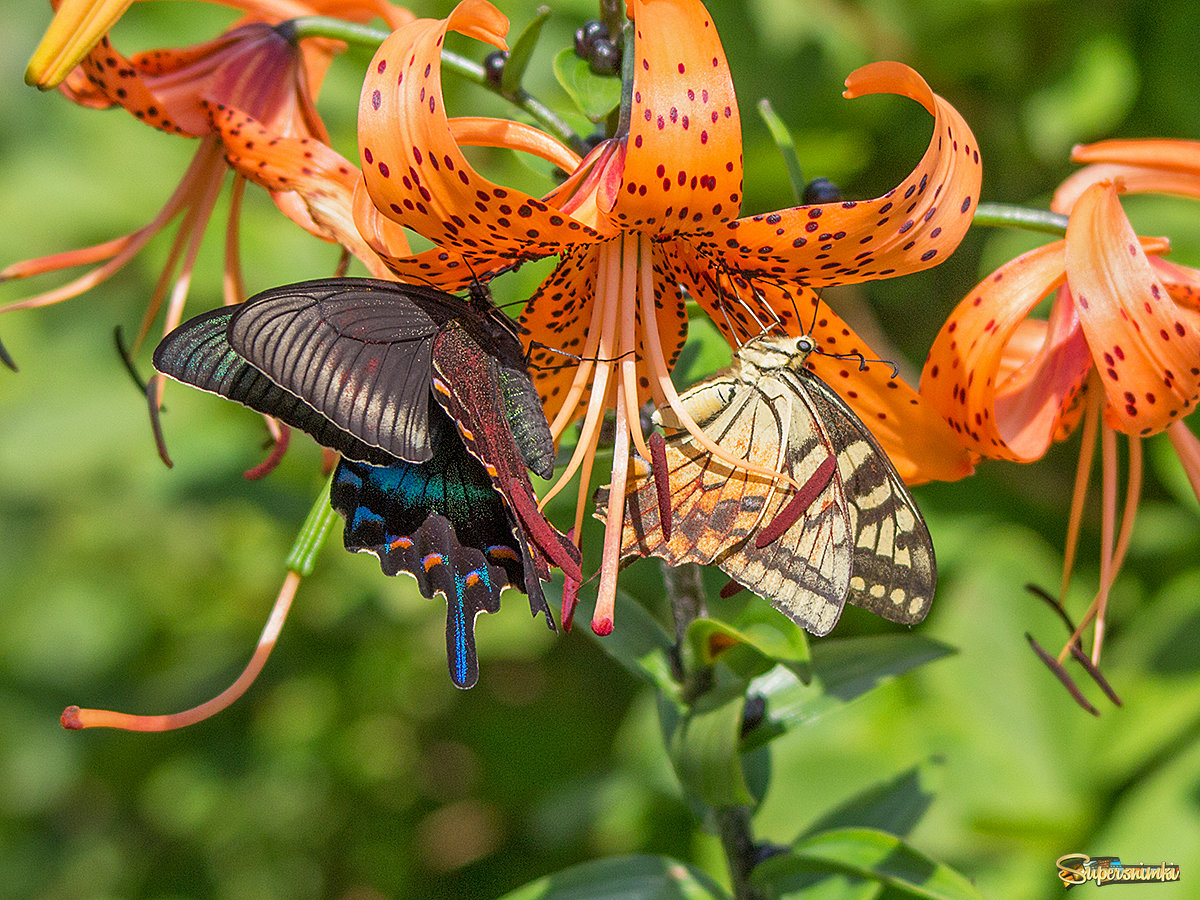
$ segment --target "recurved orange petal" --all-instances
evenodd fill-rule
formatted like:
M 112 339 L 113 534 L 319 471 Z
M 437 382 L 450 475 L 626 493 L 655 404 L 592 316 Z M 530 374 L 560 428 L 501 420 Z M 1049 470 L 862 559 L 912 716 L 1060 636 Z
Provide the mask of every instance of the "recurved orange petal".
M 878 199 L 801 206 L 732 221 L 714 229 L 714 235 L 706 242 L 711 252 L 729 266 L 751 274 L 777 278 L 793 278 L 815 287 L 887 278 L 928 268 L 942 262 L 957 246 L 972 221 L 981 183 L 980 157 L 974 137 L 964 119 L 911 68 L 898 62 L 878 62 L 856 70 L 847 80 L 846 98 L 878 93 L 898 93 L 920 102 L 935 118 L 932 139 L 920 163 L 901 184 Z
M 737 215 L 741 203 L 742 171 L 740 119 L 731 76 L 717 31 L 705 7 L 696 0 L 636 0 L 631 5 L 634 24 L 636 55 L 630 126 L 622 178 L 616 195 L 601 199 L 601 206 L 620 229 L 656 233 L 688 233 L 706 230 Z
M 381 214 L 449 249 L 470 257 L 513 261 L 557 254 L 564 246 L 598 237 L 595 231 L 533 196 L 489 182 L 468 163 L 453 135 L 443 104 L 440 75 L 440 54 L 445 34 L 450 29 L 503 48 L 509 21 L 486 0 L 463 0 L 445 20 L 418 19 L 394 32 L 378 49 L 369 67 L 361 95 L 358 130 L 362 168 L 367 190 Z
M 996 417 L 996 392 L 1006 349 L 1018 326 L 1039 301 L 1065 282 L 1064 242 L 1058 241 L 1029 252 L 1000 267 L 972 290 L 952 313 L 932 344 L 921 378 L 920 393 L 950 425 L 969 449 L 983 456 L 1022 461 L 1040 458 L 1049 444 L 1056 397 L 1049 389 L 1037 410 L 1030 409 L 1022 421 L 1010 422 L 1003 428 Z M 1034 420 L 1041 422 L 1041 429 L 1029 425 Z
M 1071 161 L 1083 163 L 1117 163 L 1196 175 L 1200 175 L 1200 142 L 1171 139 L 1120 139 L 1099 142 L 1088 145 L 1078 145 L 1072 150 Z
M 319 237 L 339 243 L 361 260 L 375 277 L 389 278 L 388 268 L 360 234 L 353 217 L 353 194 L 361 175 L 356 167 L 331 148 L 311 138 L 281 137 L 270 132 L 255 119 L 239 110 L 218 106 L 210 109 L 213 127 L 222 140 L 227 161 L 233 169 L 276 195 L 294 192 L 303 202 L 308 215 L 302 218 L 291 215 L 289 207 L 281 204 L 280 208 L 302 227 Z M 393 235 L 390 251 L 400 254 L 408 252 L 407 242 L 396 243 Z
M 1135 436 L 1159 432 L 1192 409 L 1200 395 L 1200 331 L 1193 316 L 1178 308 L 1158 278 L 1121 207 L 1114 185 L 1098 184 L 1088 188 L 1076 203 L 1067 229 L 1066 266 L 1080 320 L 1099 371 L 1108 401 L 1105 411 L 1106 422 L 1112 428 Z
M 1064 214 L 1069 214 L 1075 202 L 1090 185 L 1105 181 L 1122 183 L 1122 193 L 1157 193 L 1172 194 L 1192 198 L 1200 198 L 1200 173 L 1180 172 L 1161 169 L 1152 169 L 1114 163 L 1098 163 L 1077 171 L 1063 181 L 1056 190 L 1051 203 L 1051 210 Z

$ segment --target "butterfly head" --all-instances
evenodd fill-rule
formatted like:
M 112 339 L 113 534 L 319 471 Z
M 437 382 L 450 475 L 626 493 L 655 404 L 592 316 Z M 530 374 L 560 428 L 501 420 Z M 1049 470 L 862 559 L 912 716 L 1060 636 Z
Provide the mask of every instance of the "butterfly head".
M 742 363 L 751 365 L 760 370 L 782 369 L 786 368 L 796 370 L 803 368 L 806 360 L 816 349 L 816 341 L 809 335 L 792 336 L 764 335 L 750 341 L 737 351 L 737 357 Z

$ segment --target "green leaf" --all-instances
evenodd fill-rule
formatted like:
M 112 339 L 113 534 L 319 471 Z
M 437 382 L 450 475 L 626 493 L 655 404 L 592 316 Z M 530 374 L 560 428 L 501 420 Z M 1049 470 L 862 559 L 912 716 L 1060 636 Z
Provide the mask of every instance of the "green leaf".
M 707 666 L 719 660 L 744 678 L 752 678 L 763 674 L 780 662 L 789 665 L 803 677 L 807 677 L 808 645 L 802 628 L 763 602 L 748 604 L 732 625 L 716 619 L 697 618 L 688 626 L 687 639 L 695 658 Z
M 601 121 L 620 104 L 622 87 L 621 79 L 614 76 L 601 76 L 592 71 L 588 62 L 579 58 L 571 48 L 565 48 L 556 55 L 553 66 L 557 80 L 582 112 L 594 123 Z
M 766 701 L 766 712 L 763 722 L 746 736 L 745 747 L 751 749 L 849 702 L 888 680 L 924 664 L 954 653 L 954 648 L 937 641 L 914 634 L 888 634 L 814 642 L 811 651 L 812 682 L 805 685 L 793 671 L 782 665 L 751 681 L 748 693 L 762 695 Z
M 741 755 L 741 732 L 746 696 L 736 684 L 704 694 L 672 731 L 668 739 L 668 751 L 681 783 L 687 792 L 712 808 L 752 804 L 754 799 L 743 773 Z
M 829 831 L 798 841 L 789 852 L 766 860 L 755 869 L 751 877 L 752 884 L 765 888 L 772 896 L 784 897 L 801 892 L 807 897 L 812 886 L 834 872 L 886 886 L 889 896 L 928 898 L 932 900 L 980 900 L 982 896 L 966 877 L 947 866 L 936 862 L 912 848 L 895 836 L 881 831 L 859 828 Z
M 703 873 L 669 857 L 642 855 L 632 855 L 605 859 L 582 864 L 542 878 L 504 896 L 501 900 L 706 900 L 729 897 Z
M 670 662 L 673 640 L 657 620 L 642 606 L 620 590 L 617 599 L 618 620 L 612 634 L 602 637 L 593 635 L 601 649 L 632 673 L 661 691 L 673 696 L 677 695 L 679 686 L 674 678 Z M 591 605 L 581 598 L 575 616 L 576 623 L 585 623 L 590 619 Z M 584 624 L 587 633 L 592 634 L 591 629 Z
M 862 791 L 834 809 L 824 814 L 799 837 L 803 838 L 839 828 L 858 827 L 871 827 L 902 837 L 907 836 L 921 819 L 933 801 L 933 795 L 922 789 L 918 770 L 914 766 L 889 781 L 876 784 Z
M 544 24 L 550 14 L 550 8 L 543 6 L 537 9 L 534 17 L 517 38 L 510 48 L 509 55 L 504 65 L 500 86 L 502 94 L 513 96 L 520 92 L 522 79 L 527 68 Z

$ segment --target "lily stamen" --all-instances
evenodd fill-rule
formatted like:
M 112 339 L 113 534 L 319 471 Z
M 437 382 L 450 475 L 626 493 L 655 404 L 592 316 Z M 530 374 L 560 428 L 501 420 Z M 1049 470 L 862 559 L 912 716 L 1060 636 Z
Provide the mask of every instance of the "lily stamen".
M 142 715 L 68 706 L 61 715 L 61 726 L 70 730 L 100 727 L 142 732 L 160 732 L 174 730 L 198 723 L 222 711 L 239 699 L 257 678 L 275 646 L 301 579 L 301 574 L 289 570 L 251 658 L 241 675 L 227 688 L 215 697 L 197 706 L 179 713 L 164 715 Z

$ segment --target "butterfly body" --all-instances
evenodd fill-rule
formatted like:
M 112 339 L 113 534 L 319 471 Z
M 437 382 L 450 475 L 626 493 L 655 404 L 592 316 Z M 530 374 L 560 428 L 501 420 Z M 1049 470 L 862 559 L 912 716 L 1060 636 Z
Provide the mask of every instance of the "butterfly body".
M 789 476 L 800 488 L 728 465 L 698 446 L 668 409 L 656 413 L 655 420 L 667 429 L 665 470 L 634 479 L 628 490 L 622 557 L 656 555 L 672 563 L 714 564 L 816 635 L 830 632 L 847 600 L 895 622 L 919 622 L 928 610 L 937 578 L 931 539 L 911 495 L 869 430 L 835 393 L 804 365 L 814 346 L 810 337 L 763 336 L 752 340 L 736 352 L 730 367 L 682 393 L 681 404 L 710 438 L 742 459 Z M 666 507 L 659 501 L 655 478 L 667 478 L 669 501 Z M 662 509 L 669 508 L 672 524 L 664 536 Z
M 469 688 L 477 676 L 473 629 L 476 614 L 498 610 L 500 589 L 510 584 L 526 590 L 534 613 L 545 612 L 548 626 L 555 627 L 541 588 L 551 562 L 579 578 L 579 551 L 539 513 L 526 467 L 546 477 L 553 473 L 554 449 L 548 425 L 525 367 L 523 351 L 512 321 L 480 297 L 467 300 L 430 288 L 368 279 L 338 278 L 289 285 L 263 292 L 243 304 L 198 316 L 166 337 L 155 351 L 155 367 L 174 378 L 235 400 L 301 429 L 344 455 L 330 495 L 334 507 L 347 518 L 346 548 L 376 554 L 385 573 L 410 572 L 427 598 L 442 592 L 448 603 L 447 643 L 452 677 L 457 685 Z

